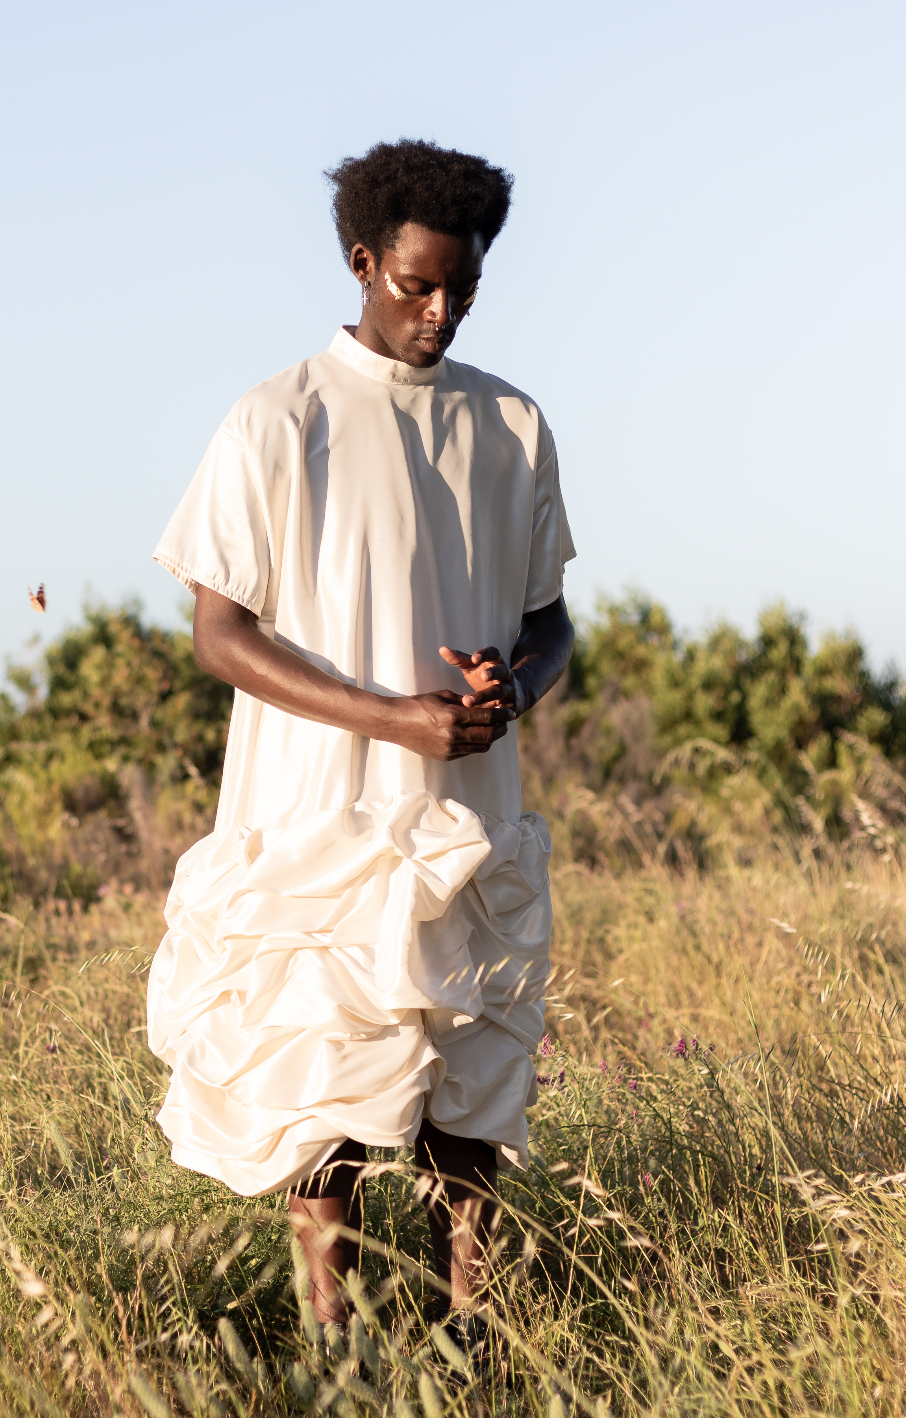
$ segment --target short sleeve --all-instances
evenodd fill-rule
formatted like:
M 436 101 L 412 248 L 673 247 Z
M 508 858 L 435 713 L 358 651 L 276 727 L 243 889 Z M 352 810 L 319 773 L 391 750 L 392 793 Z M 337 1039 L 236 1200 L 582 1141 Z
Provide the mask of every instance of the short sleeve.
M 553 438 L 544 420 L 540 418 L 531 547 L 523 613 L 540 609 L 556 600 L 562 592 L 564 564 L 576 556 L 560 488 L 557 456 Z
M 271 564 L 267 522 L 254 463 L 244 438 L 222 427 L 213 439 L 189 487 L 169 523 L 153 555 L 156 560 L 194 593 L 199 585 L 211 588 L 259 616 L 265 601 Z

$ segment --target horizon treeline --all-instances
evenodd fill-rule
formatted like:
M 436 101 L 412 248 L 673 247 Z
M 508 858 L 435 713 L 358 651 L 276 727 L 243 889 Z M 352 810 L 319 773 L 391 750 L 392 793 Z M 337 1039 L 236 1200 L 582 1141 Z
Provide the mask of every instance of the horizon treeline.
M 558 852 L 593 868 L 615 853 L 705 864 L 717 852 L 747 853 L 767 836 L 820 853 L 868 836 L 884 852 L 906 820 L 906 705 L 896 670 L 873 673 L 863 645 L 854 633 L 824 635 L 811 646 L 803 617 L 780 603 L 766 608 L 751 639 L 726 622 L 696 636 L 679 635 L 664 607 L 637 594 L 600 600 L 595 615 L 581 621 L 568 676 L 527 717 L 520 729 L 525 805 L 546 812 Z M 32 666 L 14 665 L 7 673 L 12 692 L 0 693 L 0 896 L 56 894 L 89 901 L 108 880 L 162 887 L 176 858 L 213 820 L 232 701 L 232 689 L 202 673 L 195 664 L 190 633 L 146 624 L 138 604 L 86 606 L 82 622 L 46 647 Z

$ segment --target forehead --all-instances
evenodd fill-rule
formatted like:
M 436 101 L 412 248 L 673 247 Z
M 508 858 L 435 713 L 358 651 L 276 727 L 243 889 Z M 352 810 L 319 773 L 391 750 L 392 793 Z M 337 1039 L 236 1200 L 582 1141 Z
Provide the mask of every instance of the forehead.
M 481 273 L 484 248 L 482 238 L 477 232 L 464 237 L 438 233 L 416 223 L 408 222 L 403 225 L 393 246 L 385 252 L 382 264 L 427 280 L 436 280 L 449 274 L 468 275 L 476 279 Z

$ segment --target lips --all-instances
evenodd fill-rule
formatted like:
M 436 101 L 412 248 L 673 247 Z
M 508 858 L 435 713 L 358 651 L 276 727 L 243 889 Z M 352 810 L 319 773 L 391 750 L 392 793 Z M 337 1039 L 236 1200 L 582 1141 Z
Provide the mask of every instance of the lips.
M 445 349 L 451 342 L 455 331 L 448 333 L 428 333 L 420 334 L 415 337 L 417 343 L 423 348 L 432 352 Z

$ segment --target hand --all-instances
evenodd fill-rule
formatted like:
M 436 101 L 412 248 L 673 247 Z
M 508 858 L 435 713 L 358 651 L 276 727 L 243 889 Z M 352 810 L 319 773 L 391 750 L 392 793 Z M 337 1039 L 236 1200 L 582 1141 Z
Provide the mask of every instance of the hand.
M 467 707 L 483 705 L 495 707 L 507 707 L 512 709 L 514 718 L 521 716 L 526 707 L 524 692 L 519 680 L 511 668 L 504 663 L 498 649 L 494 645 L 469 654 L 443 646 L 438 651 L 446 662 L 459 668 L 473 692 L 463 697 L 462 704 Z
M 368 738 L 394 742 L 422 756 L 445 761 L 485 752 L 506 733 L 507 725 L 533 705 L 565 671 L 574 636 L 562 596 L 548 606 L 525 614 L 512 655 L 513 669 L 503 664 L 496 646 L 469 654 L 442 647 L 440 652 L 447 663 L 461 668 L 470 692 L 463 697 L 449 690 L 419 696 L 397 697 L 366 690 L 339 680 L 287 647 L 260 634 L 255 614 L 217 592 L 198 586 L 193 631 L 198 667 L 281 711 Z
M 508 723 L 517 716 L 511 707 L 496 705 L 477 705 L 447 689 L 422 695 L 402 697 L 388 701 L 394 720 L 391 731 L 381 736 L 421 756 L 441 761 L 450 761 L 477 753 L 486 753 L 493 744 L 505 735 Z

